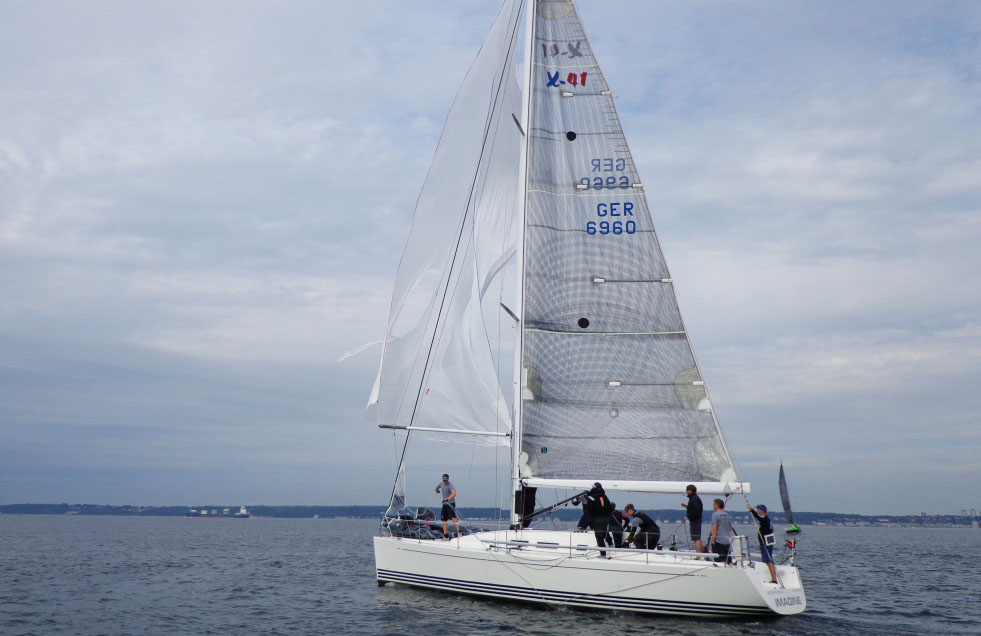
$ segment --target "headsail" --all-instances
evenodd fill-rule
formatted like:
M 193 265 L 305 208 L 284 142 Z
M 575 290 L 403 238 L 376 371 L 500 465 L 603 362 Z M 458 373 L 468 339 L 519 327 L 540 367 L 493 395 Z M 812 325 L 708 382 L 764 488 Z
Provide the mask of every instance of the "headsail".
M 643 482 L 699 482 L 715 484 L 719 492 L 739 486 L 734 466 L 718 425 L 681 318 L 671 280 L 660 249 L 639 177 L 620 125 L 613 98 L 588 41 L 575 6 L 567 0 L 538 1 L 532 79 L 532 112 L 525 239 L 525 296 L 523 330 L 522 476 L 527 485 L 563 487 L 566 483 L 631 480 L 637 490 L 659 491 L 660 485 Z
M 459 441 L 506 443 L 510 424 L 509 398 L 500 389 L 501 368 L 511 369 L 511 356 L 502 359 L 498 351 L 513 348 L 513 321 L 501 306 L 507 261 L 513 259 L 518 228 L 513 214 L 519 195 L 516 167 L 522 146 L 522 133 L 512 116 L 520 110 L 521 90 L 514 74 L 521 0 L 506 0 L 452 106 L 416 209 L 395 285 L 381 368 L 369 404 L 369 415 L 381 426 L 424 431 L 429 437 L 441 430 L 479 434 Z
M 781 461 L 779 472 L 779 487 L 782 504 L 787 523 L 792 526 L 794 525 L 794 518 L 791 506 L 789 494 L 783 465 Z

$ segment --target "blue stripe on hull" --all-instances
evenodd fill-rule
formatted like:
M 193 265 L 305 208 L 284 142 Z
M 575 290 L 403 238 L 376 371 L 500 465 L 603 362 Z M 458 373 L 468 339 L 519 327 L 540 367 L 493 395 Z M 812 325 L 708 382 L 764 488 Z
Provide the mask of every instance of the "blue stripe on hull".
M 579 594 L 554 590 L 532 589 L 524 587 L 494 584 L 442 577 L 429 576 L 383 569 L 377 569 L 378 581 L 406 583 L 410 585 L 442 589 L 465 593 L 543 603 L 555 603 L 606 609 L 618 609 L 631 611 L 700 616 L 748 616 L 771 615 L 771 611 L 764 606 L 751 606 L 650 599 L 607 595 Z

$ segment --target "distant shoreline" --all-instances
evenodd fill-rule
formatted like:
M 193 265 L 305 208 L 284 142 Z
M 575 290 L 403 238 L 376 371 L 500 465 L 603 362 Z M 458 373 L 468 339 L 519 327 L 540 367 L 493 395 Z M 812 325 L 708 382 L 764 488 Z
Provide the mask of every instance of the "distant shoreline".
M 861 515 L 841 513 L 795 511 L 795 521 L 802 526 L 913 527 L 978 527 L 981 517 L 960 515 Z M 29 503 L 0 505 L 0 515 L 59 515 L 152 517 L 185 517 L 193 507 L 222 510 L 230 505 L 160 506 L 119 506 L 88 504 L 41 504 Z M 326 518 L 379 519 L 383 514 L 387 506 L 283 506 L 247 505 L 253 517 L 270 518 Z M 459 511 L 461 518 L 477 522 L 495 520 L 508 516 L 506 512 L 495 508 L 461 507 Z M 669 523 L 681 523 L 684 514 L 683 510 L 658 509 L 648 511 L 655 519 Z M 581 514 L 578 509 L 566 508 L 553 512 L 552 517 L 561 521 L 576 521 Z M 749 518 L 745 511 L 729 508 L 738 523 L 748 523 Z M 770 514 L 778 529 L 787 523 L 782 513 L 774 511 Z M 238 509 L 239 503 L 231 508 Z

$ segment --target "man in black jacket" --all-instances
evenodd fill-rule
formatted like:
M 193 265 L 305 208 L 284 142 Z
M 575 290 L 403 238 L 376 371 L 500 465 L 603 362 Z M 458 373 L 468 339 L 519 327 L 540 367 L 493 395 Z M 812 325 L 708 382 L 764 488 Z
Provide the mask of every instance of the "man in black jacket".
M 771 583 L 778 583 L 777 573 L 773 561 L 773 549 L 775 542 L 774 532 L 771 520 L 767 514 L 768 511 L 765 505 L 758 505 L 754 511 L 752 504 L 747 503 L 747 507 L 758 523 L 758 534 L 759 544 L 763 562 L 767 564 L 771 577 Z
M 600 483 L 596 482 L 589 492 L 589 497 L 584 504 L 585 511 L 591 518 L 597 545 L 600 549 L 600 556 L 605 557 L 606 553 L 604 548 L 613 543 L 608 536 L 609 525 L 611 521 L 611 513 L 615 510 Z
M 695 485 L 689 484 L 686 488 L 686 494 L 688 498 L 688 504 L 681 504 L 686 510 L 686 517 L 689 523 L 691 537 L 695 542 L 696 552 L 706 552 L 701 536 L 703 511 L 703 502 L 697 494 L 697 489 Z
M 660 528 L 650 516 L 643 512 L 637 511 L 633 504 L 628 504 L 624 510 L 630 518 L 629 525 L 631 531 L 627 541 L 632 540 L 635 547 L 639 549 L 656 549 L 660 538 Z

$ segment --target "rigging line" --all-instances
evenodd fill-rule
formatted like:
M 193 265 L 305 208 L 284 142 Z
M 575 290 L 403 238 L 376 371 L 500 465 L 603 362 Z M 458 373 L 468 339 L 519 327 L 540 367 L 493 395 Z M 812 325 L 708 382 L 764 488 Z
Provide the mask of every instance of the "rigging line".
M 461 222 L 456 244 L 451 261 L 446 283 L 442 296 L 434 327 L 433 337 L 430 343 L 409 422 L 414 420 L 425 383 L 428 376 L 427 372 L 440 327 L 440 317 L 443 312 L 452 278 L 453 267 L 459 254 L 460 245 L 470 212 L 471 207 L 485 152 L 492 121 L 498 109 L 498 102 L 505 84 L 505 78 L 513 60 L 514 42 L 517 36 L 518 22 L 521 14 L 520 5 L 515 13 L 510 29 L 511 37 L 500 77 L 498 78 L 497 87 L 485 127 L 482 145 L 463 218 Z M 399 464 L 399 471 L 403 465 L 410 437 L 412 431 L 407 431 L 406 438 Z M 393 486 L 392 499 L 395 495 L 396 482 Z

